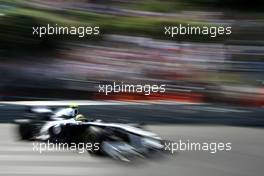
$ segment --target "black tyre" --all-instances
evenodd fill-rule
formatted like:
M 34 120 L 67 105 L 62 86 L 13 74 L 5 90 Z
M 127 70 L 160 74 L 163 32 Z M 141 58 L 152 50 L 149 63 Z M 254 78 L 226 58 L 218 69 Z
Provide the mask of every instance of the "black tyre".
M 30 124 L 26 123 L 24 124 L 20 124 L 18 128 L 19 134 L 21 139 L 24 140 L 28 140 L 32 139 L 33 135 L 33 133 L 32 126 Z

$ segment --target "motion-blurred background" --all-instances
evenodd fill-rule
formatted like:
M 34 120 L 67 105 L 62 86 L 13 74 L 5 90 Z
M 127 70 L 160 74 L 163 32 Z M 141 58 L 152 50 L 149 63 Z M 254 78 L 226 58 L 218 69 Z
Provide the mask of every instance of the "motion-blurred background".
M 258 176 L 263 175 L 264 154 L 263 149 L 264 141 L 263 120 L 264 91 L 264 1 L 260 0 L 0 0 L 0 170 L 0 175 L 6 176 L 85 175 L 94 175 L 121 176 L 125 175 L 208 176 Z M 66 104 L 65 100 L 87 103 L 79 108 L 80 113 L 92 118 L 124 123 L 147 123 L 146 128 L 171 141 L 188 140 L 199 142 L 232 142 L 232 150 L 228 152 L 223 151 L 213 154 L 201 151 L 181 152 L 163 159 L 151 159 L 133 164 L 117 163 L 109 159 L 78 154 L 73 152 L 59 152 L 49 151 L 43 155 L 32 151 L 32 143 L 17 140 L 17 126 L 11 123 L 14 119 L 21 118 L 26 108 L 27 103 L 38 103 L 38 105 L 57 105 L 58 102 Z M 213 37 L 197 35 L 179 36 L 172 38 L 164 35 L 164 26 L 178 26 L 179 24 L 205 26 L 232 26 L 232 35 Z M 32 27 L 44 26 L 48 24 L 63 26 L 100 26 L 100 36 L 87 36 L 83 38 L 66 35 L 39 37 L 32 35 Z M 166 93 L 146 95 L 137 93 L 114 93 L 107 95 L 98 92 L 98 85 L 113 84 L 113 82 L 128 84 L 166 84 Z M 47 100 L 39 102 L 17 101 L 19 100 Z
M 194 102 L 212 102 L 234 104 L 259 107 L 264 105 L 264 91 L 263 82 L 264 64 L 263 5 L 262 1 L 228 0 L 126 0 L 12 0 L 0 0 L 0 99 L 4 100 L 89 99 L 172 100 Z M 232 26 L 232 35 L 216 37 L 194 35 L 177 37 L 172 39 L 164 35 L 164 25 L 177 25 L 179 24 L 194 24 L 203 26 L 216 25 L 227 25 Z M 98 94 L 98 84 L 112 84 L 112 81 L 135 84 L 167 84 L 166 93 L 161 95 L 122 94 L 122 93 L 105 96 Z M 32 27 L 46 25 L 49 24 L 57 24 L 61 26 L 100 26 L 100 36 L 79 38 L 75 36 L 51 36 L 39 37 L 32 35 Z

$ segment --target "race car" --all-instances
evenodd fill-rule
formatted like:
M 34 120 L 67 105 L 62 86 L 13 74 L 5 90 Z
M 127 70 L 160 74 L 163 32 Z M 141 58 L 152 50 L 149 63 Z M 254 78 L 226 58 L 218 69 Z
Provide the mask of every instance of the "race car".
M 53 118 L 47 118 L 45 116 L 52 117 L 54 111 L 43 108 L 33 112 L 40 115 L 42 117 L 37 119 L 35 114 L 34 118 L 20 119 L 15 121 L 18 125 L 18 132 L 22 139 L 27 140 L 34 140 L 47 141 L 57 143 L 66 143 L 70 144 L 87 143 L 91 144 L 92 148 L 86 151 L 92 154 L 99 155 L 106 155 L 118 160 L 129 161 L 133 158 L 149 156 L 154 153 L 162 153 L 164 146 L 164 140 L 162 139 L 156 134 L 145 130 L 138 125 L 132 125 L 117 123 L 107 123 L 100 120 L 86 120 L 83 115 L 79 114 L 74 118 L 65 119 Z

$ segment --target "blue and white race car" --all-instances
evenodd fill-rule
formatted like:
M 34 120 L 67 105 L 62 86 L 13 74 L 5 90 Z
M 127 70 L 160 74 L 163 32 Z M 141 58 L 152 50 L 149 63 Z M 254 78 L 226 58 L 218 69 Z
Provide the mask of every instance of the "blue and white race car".
M 150 154 L 162 152 L 164 147 L 164 140 L 160 138 L 157 134 L 148 131 L 137 125 L 133 125 L 117 123 L 107 123 L 100 120 L 87 120 L 83 115 L 79 114 L 74 117 L 70 117 L 65 118 L 65 116 L 57 117 L 56 114 L 60 114 L 59 111 L 63 111 L 63 109 L 54 111 L 48 108 L 42 108 L 36 108 L 31 110 L 30 118 L 20 119 L 15 121 L 18 125 L 19 134 L 23 140 L 36 140 L 60 143 L 60 142 L 69 144 L 74 143 L 88 143 L 93 147 L 87 151 L 92 154 L 109 156 L 113 158 L 125 161 L 130 161 L 130 158 L 150 156 Z

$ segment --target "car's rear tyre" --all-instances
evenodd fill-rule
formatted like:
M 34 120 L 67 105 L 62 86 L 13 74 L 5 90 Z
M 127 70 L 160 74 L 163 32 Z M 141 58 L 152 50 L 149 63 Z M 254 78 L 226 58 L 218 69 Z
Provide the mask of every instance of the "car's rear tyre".
M 18 128 L 19 134 L 21 139 L 24 140 L 28 140 L 32 139 L 33 136 L 32 127 L 30 124 L 26 123 L 24 124 L 20 124 Z

